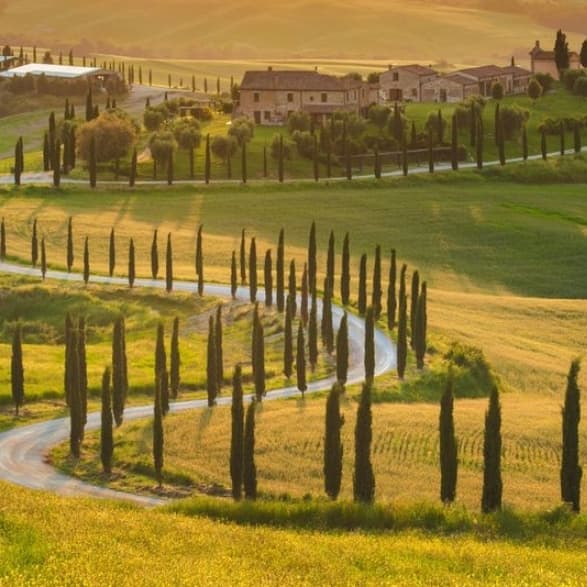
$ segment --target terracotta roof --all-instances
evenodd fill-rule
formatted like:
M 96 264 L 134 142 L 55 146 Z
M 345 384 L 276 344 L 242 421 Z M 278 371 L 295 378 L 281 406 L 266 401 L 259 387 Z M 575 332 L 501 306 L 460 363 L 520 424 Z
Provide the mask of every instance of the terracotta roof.
M 478 83 L 474 78 L 466 75 L 463 75 L 457 72 L 448 74 L 443 77 L 457 83 L 464 86 L 469 85 L 474 85 Z
M 422 76 L 437 75 L 437 72 L 433 69 L 429 67 L 423 66 L 419 64 L 411 64 L 409 65 L 404 65 L 391 68 L 391 71 L 397 70 L 401 70 L 406 71 L 415 75 Z
M 271 90 L 294 91 L 306 90 L 307 91 L 344 91 L 344 84 L 341 79 L 333 76 L 323 74 L 313 71 L 277 71 L 267 70 L 263 71 L 246 71 L 239 90 Z
M 475 77 L 475 78 L 480 79 L 488 77 L 494 77 L 503 74 L 503 68 L 495 65 L 485 65 L 487 66 L 482 66 L 464 69 L 460 70 L 454 73 L 464 74 Z
M 501 69 L 504 73 L 511 74 L 515 77 L 522 77 L 531 76 L 532 72 L 521 67 L 517 66 L 508 66 Z

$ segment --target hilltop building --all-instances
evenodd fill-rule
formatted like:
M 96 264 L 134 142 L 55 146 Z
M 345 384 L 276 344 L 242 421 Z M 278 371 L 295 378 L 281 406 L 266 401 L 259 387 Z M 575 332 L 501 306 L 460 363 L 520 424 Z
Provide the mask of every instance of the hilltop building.
M 541 45 L 538 39 L 530 53 L 531 63 L 531 70 L 533 74 L 539 73 L 546 74 L 550 74 L 553 78 L 558 79 L 559 73 L 556 64 L 554 50 L 545 50 L 541 48 Z M 582 68 L 579 54 L 575 52 L 570 52 L 570 60 L 569 69 L 578 69 Z
M 380 95 L 384 101 L 411 101 L 418 102 L 422 101 L 422 88 L 424 84 L 438 77 L 438 72 L 431 68 L 416 64 L 411 65 L 393 66 L 388 66 L 388 70 L 380 74 L 379 80 L 380 86 Z

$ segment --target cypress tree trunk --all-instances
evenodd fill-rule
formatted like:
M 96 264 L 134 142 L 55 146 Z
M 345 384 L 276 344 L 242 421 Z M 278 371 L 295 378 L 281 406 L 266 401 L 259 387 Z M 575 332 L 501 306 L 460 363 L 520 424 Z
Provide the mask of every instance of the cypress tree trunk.
M 241 233 L 240 254 L 240 270 L 241 284 L 247 284 L 246 256 L 246 240 L 245 229 L 243 228 Z
M 74 260 L 73 240 L 72 217 L 69 217 L 68 221 L 67 240 L 67 251 L 66 255 L 67 269 L 68 272 L 71 272 Z
M 165 348 L 164 335 L 164 327 L 161 321 L 158 325 L 157 330 L 155 354 L 155 363 L 154 376 L 155 386 L 159 385 L 159 389 L 161 397 L 161 408 L 164 415 L 166 413 L 168 406 L 168 390 L 167 361 Z
M 279 312 L 283 312 L 285 307 L 285 262 L 284 255 L 285 257 L 284 240 L 284 230 L 283 227 L 280 231 L 279 235 L 277 251 L 276 268 L 276 298 L 277 308 Z
M 391 249 L 391 260 L 388 281 L 387 304 L 387 326 L 390 331 L 394 329 L 396 322 L 397 299 L 396 292 L 397 270 L 396 257 L 396 253 L 395 249 Z
M 358 301 L 358 310 L 360 315 L 364 315 L 366 311 L 367 303 L 367 255 L 363 254 L 360 260 L 359 282 Z
M 206 135 L 205 152 L 205 162 L 204 171 L 205 183 L 209 185 L 211 178 L 211 162 L 210 139 L 210 135 L 208 134 Z
M 131 165 L 129 177 L 129 185 L 131 188 L 135 186 L 137 174 L 137 170 L 138 156 L 136 146 L 133 150 L 131 161 Z
M 402 172 L 404 176 L 407 176 L 409 172 L 408 159 L 407 145 L 405 139 L 403 139 L 402 142 Z
M 68 361 L 68 395 L 70 399 L 70 452 L 73 457 L 77 459 L 80 457 L 80 449 L 82 434 L 82 419 L 80 393 L 79 362 L 78 345 L 78 332 L 77 328 L 72 328 L 70 335 L 70 341 L 67 350 L 69 354 Z
M 427 348 L 427 285 L 425 281 L 422 285 L 421 291 L 418 302 L 415 325 L 414 347 L 416 358 L 417 368 L 421 370 L 424 366 L 424 361 Z
M 45 238 L 43 237 L 41 241 L 41 271 L 42 279 L 44 280 L 46 276 L 47 270 L 47 260 L 46 251 Z
M 102 376 L 101 399 L 101 418 L 100 441 L 100 449 L 101 461 L 104 475 L 110 475 L 112 471 L 113 443 L 113 429 L 112 406 L 112 400 L 110 383 L 111 377 L 110 367 L 106 367 Z
M 560 156 L 564 156 L 566 152 L 565 139 L 565 129 L 564 122 L 561 122 L 560 125 Z
M 335 240 L 334 233 L 332 230 L 330 233 L 328 245 L 327 262 L 326 273 L 327 287 L 330 294 L 332 297 L 334 290 L 334 283 L 335 261 Z
M 60 164 L 61 156 L 61 143 L 57 140 L 54 147 L 53 172 L 53 183 L 54 187 L 59 188 L 61 179 L 61 168 Z
M 357 415 L 355 430 L 355 459 L 353 481 L 353 493 L 355 502 L 372 503 L 374 499 L 375 489 L 375 482 L 371 460 L 372 423 L 371 402 L 371 390 L 369 385 L 365 383 L 362 390 Z
M 3 216 L 0 225 L 0 258 L 3 262 L 6 258 L 7 253 L 6 238 L 6 229 L 5 220 Z
M 451 152 L 451 164 L 453 171 L 457 171 L 459 167 L 458 160 L 458 126 L 457 119 L 456 115 L 453 115 L 452 122 L 452 129 Z
M 581 153 L 582 149 L 581 130 L 581 126 L 580 128 L 579 124 L 575 124 L 574 129 L 574 150 L 576 154 L 577 154 Z
M 528 138 L 527 127 L 525 123 L 522 130 L 522 152 L 523 160 L 526 161 L 528 160 Z
M 382 306 L 381 300 L 382 296 L 381 275 L 381 250 L 379 245 L 377 245 L 375 251 L 375 259 L 373 277 L 372 306 L 374 314 L 374 319 L 378 320 L 381 314 Z
M 297 340 L 296 363 L 297 388 L 302 394 L 302 398 L 307 389 L 306 376 L 305 342 L 304 337 L 304 333 L 302 324 L 299 324 L 298 329 Z
M 342 391 L 347 381 L 349 357 L 348 326 L 348 318 L 346 312 L 345 312 L 341 320 L 337 334 L 336 341 L 336 367 L 337 381 L 340 385 Z
M 73 328 L 73 323 L 69 311 L 66 315 L 64 325 L 64 343 L 65 347 L 64 360 L 64 392 L 66 404 L 70 408 L 69 383 L 69 359 L 70 357 L 69 348 L 71 341 L 71 332 Z
M 300 316 L 301 320 L 304 327 L 304 329 L 307 325 L 309 317 L 308 304 L 309 306 L 309 287 L 307 269 L 307 264 L 305 263 L 302 275 L 301 286 L 301 293 Z
M 204 225 L 200 224 L 197 234 L 196 251 L 196 257 L 195 262 L 197 279 L 198 285 L 197 283 L 198 292 L 199 296 L 202 296 L 204 292 L 204 277 L 203 254 L 203 226 Z
M 343 306 L 348 306 L 350 299 L 350 251 L 349 234 L 347 231 L 343 243 L 342 259 L 341 280 L 341 299 Z
M 20 140 L 18 140 L 15 146 L 14 155 L 14 183 L 17 187 L 21 185 L 21 175 L 22 171 L 21 164 L 21 159 L 22 159 L 20 151 L 21 146 Z
M 12 344 L 11 369 L 11 384 L 12 396 L 15 407 L 15 413 L 18 418 L 20 408 L 23 406 L 25 397 L 24 386 L 24 373 L 23 364 L 22 341 L 22 333 L 20 323 L 18 323 L 14 332 Z
M 43 169 L 46 173 L 51 169 L 52 165 L 51 155 L 49 143 L 49 138 L 48 133 L 44 133 L 43 150 Z
M 297 310 L 297 301 L 296 296 L 297 292 L 296 275 L 295 262 L 292 258 L 290 265 L 288 283 L 288 292 L 289 302 L 291 305 L 292 317 L 296 318 Z
M 231 479 L 232 495 L 234 500 L 239 501 L 242 497 L 243 482 L 244 450 L 243 442 L 244 440 L 244 411 L 243 402 L 242 371 L 241 366 L 237 365 L 234 370 L 232 385 L 231 424 L 230 472 Z
M 433 142 L 432 133 L 428 131 L 428 155 L 429 169 L 429 173 L 433 174 L 435 171 L 435 166 L 434 155 Z
M 344 423 L 344 419 L 340 412 L 340 396 L 343 390 L 337 383 L 332 388 L 327 398 L 325 424 L 324 449 L 324 464 L 323 468 L 325 493 L 333 500 L 336 500 L 339 494 L 342 480 L 342 469 L 343 447 L 341 437 L 341 430 Z
M 162 487 L 163 477 L 164 455 L 164 439 L 163 416 L 163 397 L 162 399 L 163 373 L 157 378 L 155 387 L 154 408 L 153 433 L 153 459 L 156 479 L 159 487 Z
M 250 244 L 249 261 L 249 285 L 250 299 L 251 303 L 256 303 L 257 287 L 257 271 L 256 248 L 256 244 L 255 237 L 253 237 Z
M 79 372 L 79 385 L 80 407 L 80 439 L 83 439 L 85 426 L 87 422 L 88 384 L 87 366 L 86 345 L 86 322 L 83 316 L 79 318 L 78 329 L 78 350 Z
M 256 403 L 254 399 L 249 405 L 247 409 L 246 415 L 244 435 L 243 460 L 243 485 L 245 498 L 249 500 L 256 500 L 257 496 L 257 475 L 254 455 L 255 449 L 255 421 Z
M 83 265 L 83 279 L 85 284 L 87 285 L 89 281 L 90 275 L 89 247 L 88 237 L 86 237 L 84 242 Z
M 317 252 L 316 235 L 316 227 L 315 222 L 312 222 L 309 235 L 308 254 L 308 273 L 310 292 L 313 296 L 316 292 L 317 282 L 317 261 L 316 256 Z
M 562 451 L 560 477 L 561 487 L 561 500 L 565 503 L 569 504 L 574 512 L 579 512 L 581 503 L 581 487 L 582 469 L 580 465 L 579 436 L 580 408 L 580 390 L 578 386 L 578 377 L 580 369 L 580 363 L 578 359 L 572 362 L 568 376 L 564 407 L 562 411 Z
M 319 351 L 318 350 L 318 335 L 317 312 L 316 296 L 313 294 L 309 318 L 308 331 L 309 361 L 312 372 L 315 370 L 317 364 Z
M 175 316 L 173 323 L 170 353 L 170 390 L 172 399 L 177 399 L 179 393 L 180 379 L 180 369 L 181 365 L 179 345 L 179 318 Z
M 480 171 L 483 167 L 484 145 L 484 131 L 483 122 L 481 114 L 479 114 L 477 121 L 476 127 L 477 131 L 476 148 L 476 159 L 477 167 Z
M 370 387 L 372 384 L 374 378 L 375 364 L 374 330 L 374 312 L 372 307 L 368 307 L 365 322 L 365 339 L 364 350 L 365 348 L 364 358 L 365 376 L 366 384 Z
M 329 354 L 333 353 L 334 347 L 334 336 L 332 322 L 332 297 L 328 289 L 326 280 L 325 278 L 322 306 L 322 313 L 321 332 L 323 344 Z
M 501 119 L 500 104 L 498 101 L 495 108 L 494 121 L 494 127 L 495 143 L 497 147 L 499 147 L 500 141 L 500 134 L 501 130 L 500 119 Z
M 115 232 L 113 227 L 110 234 L 109 249 L 109 274 L 111 278 L 114 273 L 116 262 L 116 253 L 115 236 Z
M 408 347 L 407 340 L 407 302 L 405 290 L 405 264 L 402 268 L 400 280 L 399 304 L 398 327 L 397 350 L 397 370 L 399 379 L 403 380 L 406 368 Z
M 498 146 L 500 165 L 505 165 L 507 161 L 506 162 L 505 143 L 505 134 L 502 115 L 500 115 L 497 122 L 499 126 L 499 141 Z
M 420 285 L 419 273 L 416 269 L 412 274 L 410 303 L 410 347 L 415 350 L 416 322 L 416 317 L 419 299 Z
M 374 158 L 374 175 L 377 180 L 381 179 L 382 172 L 381 165 L 381 161 L 380 157 L 379 150 L 378 148 L 375 149 Z
M 154 231 L 151 247 L 151 269 L 152 279 L 155 280 L 158 278 L 159 266 L 158 243 L 158 231 L 156 228 Z
M 284 365 L 283 372 L 287 379 L 290 379 L 293 372 L 293 334 L 291 301 L 289 295 L 288 297 L 285 315 L 284 338 Z
M 171 237 L 171 233 L 168 234 L 166 253 L 166 290 L 168 293 L 172 291 L 173 287 L 173 259 Z
M 91 188 L 95 188 L 97 183 L 97 170 L 96 147 L 96 143 L 95 138 L 93 135 L 90 142 L 89 159 L 89 179 Z
M 272 265 L 271 250 L 267 250 L 265 255 L 264 264 L 264 278 L 265 300 L 265 305 L 269 307 L 273 306 L 273 288 Z
M 541 150 L 542 158 L 545 162 L 546 161 L 548 157 L 547 148 L 547 142 L 546 133 L 544 129 L 541 132 Z
M 218 393 L 218 372 L 217 361 L 218 355 L 216 347 L 216 336 L 215 329 L 214 318 L 211 314 L 209 318 L 209 326 L 207 352 L 207 390 L 208 406 L 212 407 L 216 404 L 216 400 Z
M 135 276 L 135 253 L 134 242 L 132 238 L 130 239 L 129 248 L 128 274 L 129 287 L 131 288 L 134 286 Z
M 236 295 L 238 287 L 237 264 L 236 257 L 236 253 L 237 252 L 233 251 L 231 261 L 231 296 L 233 300 L 236 299 Z
M 456 492 L 458 468 L 457 441 L 455 435 L 453 411 L 454 404 L 452 372 L 449 372 L 446 388 L 441 398 L 440 405 L 439 428 L 440 469 L 441 473 L 440 496 L 442 502 L 446 504 L 455 502 Z
M 32 267 L 36 267 L 37 262 L 38 258 L 38 247 L 37 224 L 37 218 L 33 222 L 32 230 L 31 243 L 31 255 Z
M 216 339 L 215 343 L 217 355 L 216 365 L 217 369 L 217 383 L 218 395 L 223 387 L 224 377 L 224 372 L 223 367 L 224 363 L 223 358 L 223 338 L 222 315 L 222 306 L 220 303 L 217 308 L 215 326 L 215 333 Z
M 498 388 L 494 387 L 490 395 L 489 406 L 485 416 L 484 453 L 484 466 L 482 500 L 482 509 L 483 513 L 490 513 L 501 509 L 502 495 L 501 462 L 502 439 L 501 438 L 501 411 Z

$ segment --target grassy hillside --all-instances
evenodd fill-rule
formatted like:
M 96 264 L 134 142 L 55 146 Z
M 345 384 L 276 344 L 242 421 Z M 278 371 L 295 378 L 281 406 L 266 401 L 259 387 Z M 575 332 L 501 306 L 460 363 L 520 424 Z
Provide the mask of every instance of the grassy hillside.
M 542 38 L 550 43 L 556 23 L 536 23 L 535 3 L 512 13 L 500 5 L 475 2 L 405 2 L 398 0 L 364 0 L 343 4 L 334 0 L 279 2 L 243 0 L 215 3 L 208 0 L 173 0 L 163 3 L 151 3 L 147 12 L 143 1 L 132 0 L 123 4 L 107 0 L 98 5 L 67 0 L 51 0 L 42 4 L 29 0 L 6 3 L 1 8 L 0 31 L 14 43 L 68 47 L 78 44 L 83 51 L 114 52 L 137 55 L 212 58 L 256 57 L 327 57 L 403 59 L 476 63 L 490 61 L 504 61 L 513 53 L 525 58 L 535 39 Z M 559 5 L 572 6 L 571 0 L 557 4 L 557 12 L 565 8 Z M 576 45 L 581 37 L 574 35 L 571 40 Z M 571 26 L 577 21 L 569 18 Z

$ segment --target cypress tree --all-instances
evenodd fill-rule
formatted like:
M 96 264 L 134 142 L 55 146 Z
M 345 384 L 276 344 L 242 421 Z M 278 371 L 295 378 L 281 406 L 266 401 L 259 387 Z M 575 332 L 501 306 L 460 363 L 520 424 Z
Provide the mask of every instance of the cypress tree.
M 341 284 L 341 301 L 344 306 L 348 305 L 350 300 L 350 254 L 349 233 L 347 232 L 344 237 L 342 255 Z
M 415 333 L 413 337 L 414 341 L 414 348 L 416 356 L 417 369 L 423 369 L 424 365 L 424 360 L 427 347 L 427 285 L 425 281 L 422 286 L 420 295 L 418 299 L 418 304 L 416 312 L 415 329 Z
M 528 138 L 527 125 L 525 124 L 523 125 L 522 134 L 522 152 L 523 160 L 526 161 L 528 160 Z
M 273 288 L 272 265 L 271 250 L 267 250 L 265 255 L 264 264 L 264 278 L 265 300 L 265 305 L 269 307 L 273 305 Z
M 405 274 L 406 266 L 404 265 L 401 271 L 400 281 L 399 302 L 398 327 L 397 348 L 397 370 L 399 379 L 403 381 L 407 360 L 408 345 L 407 342 L 407 302 L 405 290 Z
M 375 482 L 371 459 L 372 423 L 371 400 L 371 388 L 366 382 L 362 389 L 359 405 L 357 412 L 355 431 L 355 457 L 353 481 L 353 493 L 355 502 L 372 503 L 374 499 L 375 489 Z
M 375 320 L 378 320 L 381 314 L 382 308 L 381 297 L 382 299 L 381 270 L 381 249 L 379 245 L 377 245 L 375 251 L 375 259 L 373 275 L 372 307 L 373 307 L 374 316 Z
M 84 242 L 83 265 L 83 279 L 85 284 L 87 285 L 89 281 L 90 275 L 89 247 L 88 237 L 86 237 Z
M 477 109 L 475 101 L 471 101 L 470 108 L 470 146 L 474 148 L 476 146 L 477 132 L 477 122 L 478 116 Z
M 43 170 L 47 173 L 51 168 L 51 155 L 49 143 L 49 138 L 48 133 L 45 133 L 43 143 Z
M 90 142 L 89 159 L 89 179 L 91 188 L 95 188 L 97 183 L 97 170 L 96 147 L 96 143 L 95 138 L 93 135 Z
M 374 312 L 372 307 L 368 307 L 365 322 L 365 332 L 364 355 L 365 378 L 367 385 L 371 386 L 374 378 L 375 366 L 374 328 Z
M 70 357 L 69 348 L 71 340 L 71 332 L 73 328 L 73 325 L 71 317 L 69 313 L 67 313 L 65 318 L 64 329 L 64 342 L 65 346 L 64 361 L 64 389 L 66 405 L 70 407 L 69 386 L 69 361 Z
M 240 365 L 237 365 L 234 370 L 232 383 L 231 424 L 230 472 L 231 480 L 232 496 L 234 500 L 239 501 L 242 497 L 243 481 L 244 449 L 243 443 L 244 439 L 244 412 L 243 399 L 242 376 L 242 369 Z
M 283 312 L 285 305 L 284 306 L 285 298 L 285 262 L 284 255 L 285 257 L 284 238 L 284 230 L 282 227 L 279 234 L 278 243 L 276 265 L 276 298 L 277 308 L 279 312 Z
M 500 164 L 502 166 L 506 164 L 505 141 L 505 133 L 504 128 L 503 117 L 500 115 L 497 122 L 499 126 L 499 138 L 498 149 Z
M 380 156 L 378 147 L 375 148 L 374 159 L 374 175 L 376 179 L 381 179 L 382 173 L 381 159 Z
M 293 321 L 291 305 L 291 301 L 288 295 L 285 317 L 284 334 L 284 365 L 283 372 L 287 379 L 290 379 L 293 372 L 293 327 L 292 323 Z
M 134 285 L 135 277 L 135 251 L 134 242 L 132 238 L 130 239 L 129 248 L 128 273 L 129 286 L 131 289 Z
M 332 230 L 330 233 L 328 244 L 327 263 L 326 272 L 327 286 L 331 296 L 334 291 L 334 283 L 335 261 L 335 240 L 334 233 Z
M 284 183 L 284 156 L 283 141 L 283 137 L 280 133 L 279 137 L 278 158 L 278 179 L 280 183 Z
M 318 339 L 317 308 L 316 297 L 314 294 L 312 297 L 308 327 L 308 356 L 311 369 L 314 372 L 318 359 Z
M 209 318 L 209 326 L 207 352 L 207 388 L 208 406 L 212 407 L 216 404 L 216 400 L 218 393 L 218 368 L 217 364 L 218 354 L 216 347 L 216 334 L 215 329 L 214 318 L 211 314 Z
M 476 127 L 477 136 L 476 141 L 476 159 L 477 167 L 480 171 L 483 167 L 484 143 L 484 132 L 483 121 L 480 113 L 477 118 Z
M 153 434 L 153 457 L 155 476 L 159 487 L 162 487 L 163 477 L 164 455 L 164 439 L 163 416 L 163 399 L 162 395 L 163 379 L 163 373 L 156 378 L 154 405 Z
M 103 373 L 102 379 L 101 396 L 101 418 L 100 441 L 100 452 L 103 471 L 104 475 L 110 475 L 112 471 L 113 445 L 113 428 L 112 405 L 111 384 L 110 386 L 111 376 L 110 368 L 106 367 Z
M 122 424 L 127 391 L 127 377 L 126 368 L 124 320 L 121 316 L 115 322 L 113 332 L 112 357 L 112 409 L 115 422 L 118 427 Z
M 159 267 L 158 244 L 158 231 L 159 230 L 155 229 L 153 235 L 151 247 L 151 269 L 152 279 L 155 280 L 158 278 Z
M 67 376 L 68 374 L 67 389 L 67 394 L 70 399 L 70 452 L 73 457 L 77 459 L 80 457 L 80 448 L 82 436 L 82 417 L 80 391 L 79 366 L 78 341 L 79 337 L 77 328 L 72 328 L 70 335 L 70 339 L 67 351 L 69 354 Z
M 198 284 L 198 294 L 202 297 L 204 290 L 204 277 L 203 254 L 203 226 L 204 225 L 200 224 L 197 234 L 196 251 L 196 258 L 195 262 L 196 268 L 196 272 Z
M 32 267 L 36 267 L 37 262 L 38 258 L 38 247 L 37 224 L 37 218 L 33 222 L 32 230 L 31 245 L 31 253 Z
M 81 439 L 83 439 L 84 429 L 87 422 L 88 383 L 87 366 L 86 339 L 86 322 L 83 316 L 79 318 L 78 327 L 78 353 L 79 375 L 80 416 Z
M 20 322 L 16 326 L 13 336 L 11 362 L 11 384 L 12 396 L 15 407 L 15 413 L 18 418 L 20 408 L 23 406 L 25 398 L 24 383 L 23 352 L 22 354 L 22 332 Z
M 482 499 L 482 509 L 483 513 L 490 513 L 501 509 L 502 495 L 501 462 L 502 441 L 501 436 L 501 409 L 498 388 L 494 387 L 491 392 L 488 411 L 485 416 L 484 449 L 484 465 Z
M 442 502 L 446 504 L 454 502 L 456 497 L 456 492 L 458 468 L 457 441 L 455 434 L 453 411 L 454 404 L 453 387 L 453 379 L 452 372 L 449 372 L 447 384 L 440 401 L 439 434 L 440 469 L 441 473 L 440 496 Z
M 300 312 L 300 316 L 303 326 L 306 327 L 309 317 L 308 304 L 309 306 L 309 287 L 307 271 L 307 264 L 305 263 L 302 275 L 301 286 L 301 295 Z
M 419 299 L 420 283 L 419 274 L 418 270 L 415 270 L 412 275 L 411 285 L 410 306 L 410 345 L 412 349 L 415 349 L 416 323 L 416 317 Z
M 496 105 L 494 117 L 494 127 L 495 143 L 498 148 L 501 140 L 501 136 L 500 136 L 502 128 L 500 123 L 501 119 L 500 102 L 498 101 Z
M 364 315 L 366 311 L 367 303 L 367 255 L 363 254 L 360 260 L 359 282 L 358 301 L 358 310 L 360 315 Z
M 171 246 L 171 232 L 167 236 L 167 249 L 165 253 L 165 290 L 169 293 L 173 288 L 173 252 Z
M 560 137 L 560 156 L 564 156 L 566 152 L 565 139 L 565 128 L 564 123 L 562 120 L 560 123 L 559 135 Z
M 313 153 L 312 151 L 313 159 L 313 169 L 314 179 L 317 183 L 319 180 L 319 163 L 318 140 L 316 134 L 314 137 Z
M 396 253 L 395 249 L 391 249 L 391 258 L 388 281 L 387 304 L 387 326 L 390 331 L 395 327 L 396 321 L 397 300 L 396 293 L 397 270 L 396 259 Z
M 408 156 L 407 145 L 405 139 L 402 139 L 402 172 L 404 176 L 407 176 L 409 172 Z
M 220 303 L 217 308 L 215 326 L 215 333 L 216 339 L 215 343 L 217 355 L 216 365 L 217 367 L 217 388 L 219 393 L 223 386 L 224 376 L 224 372 L 223 368 L 224 364 L 223 355 L 223 338 L 222 315 L 222 306 Z
M 256 401 L 260 402 L 265 394 L 265 361 L 264 338 L 264 329 L 260 321 L 258 314 L 258 308 L 255 308 L 255 322 L 253 342 L 254 342 L 254 375 L 255 393 Z
M 249 259 L 249 287 L 250 299 L 251 303 L 256 303 L 257 287 L 257 271 L 256 248 L 256 242 L 255 237 L 253 237 L 250 244 Z
M 454 114 L 452 120 L 452 129 L 451 152 L 451 166 L 453 171 L 457 171 L 459 166 L 458 161 L 458 126 L 456 114 Z
M 297 301 L 296 296 L 297 290 L 296 277 L 295 260 L 292 259 L 290 263 L 289 275 L 288 284 L 288 292 L 289 302 L 291 305 L 292 315 L 295 319 L 297 312 Z
M 236 295 L 238 287 L 237 266 L 236 253 L 233 249 L 231 260 L 231 296 L 233 300 L 236 299 Z
M 21 185 L 21 175 L 22 171 L 21 164 L 21 156 L 20 152 L 21 144 L 20 140 L 18 140 L 15 146 L 14 155 L 14 183 L 17 187 Z
M 85 118 L 86 122 L 88 122 L 93 119 L 94 111 L 92 91 L 90 88 L 86 96 L 86 101 Z
M 246 146 L 246 142 L 243 142 L 241 149 L 241 167 L 242 183 L 245 184 L 247 183 L 247 161 Z
M 428 135 L 428 157 L 429 169 L 429 173 L 433 174 L 435 170 L 434 149 L 432 133 L 429 130 Z
M 41 241 L 41 271 L 42 279 L 44 280 L 46 276 L 47 270 L 47 262 L 46 251 L 45 238 L 43 237 Z
M 305 344 L 303 327 L 301 322 L 298 327 L 296 358 L 296 366 L 297 388 L 302 394 L 302 398 L 307 389 L 306 374 Z
M 68 221 L 67 240 L 67 251 L 66 255 L 67 269 L 68 272 L 71 272 L 74 260 L 73 239 L 72 217 L 69 217 Z
M 115 236 L 115 232 L 113 227 L 111 230 L 109 244 L 109 274 L 111 278 L 114 273 L 116 262 L 116 253 Z
M 580 369 L 580 363 L 578 359 L 572 362 L 567 379 L 567 385 L 564 406 L 562 410 L 562 452 L 560 476 L 561 490 L 561 498 L 563 502 L 569 504 L 574 512 L 580 512 L 581 496 L 581 487 L 582 469 L 580 465 L 579 434 L 580 410 L 580 390 L 578 384 L 578 377 Z
M 574 152 L 577 154 L 581 153 L 582 149 L 581 131 L 581 127 L 576 123 L 574 126 L 573 132 L 574 138 Z
M 6 258 L 7 253 L 6 240 L 6 229 L 5 220 L 3 216 L 0 225 L 0 258 L 3 262 Z
M 332 321 L 332 297 L 330 293 L 325 278 L 322 306 L 322 313 L 321 332 L 323 344 L 329 354 L 334 350 L 334 337 Z
M 340 412 L 340 396 L 342 392 L 342 388 L 339 384 L 335 384 L 329 393 L 326 405 L 325 430 L 324 443 L 324 463 L 323 467 L 325 492 L 332 500 L 336 500 L 339 494 L 342 480 L 342 470 L 343 448 L 341 436 L 341 430 L 344 423 L 344 419 Z
M 240 272 L 241 284 L 246 284 L 247 280 L 246 257 L 246 233 L 244 227 L 241 232 L 240 253 Z
M 348 324 L 348 319 L 346 311 L 341 320 L 337 334 L 336 341 L 336 367 L 337 381 L 343 390 L 347 381 L 349 357 Z
M 210 135 L 208 134 L 206 135 L 205 150 L 205 183 L 208 184 L 210 183 L 211 175 L 211 162 L 210 139 Z
M 315 222 L 312 222 L 309 235 L 308 254 L 308 273 L 310 292 L 312 294 L 316 293 L 317 279 L 317 263 L 316 256 L 317 252 L 316 237 L 316 227 Z
M 545 162 L 546 161 L 548 157 L 547 148 L 547 143 L 546 132 L 544 128 L 541 131 L 541 150 L 542 158 Z
M 256 500 L 257 496 L 257 475 L 254 455 L 255 449 L 255 422 L 256 402 L 254 399 L 249 405 L 246 412 L 244 435 L 243 458 L 243 485 L 245 498 L 249 500 Z
M 53 172 L 53 183 L 54 187 L 59 188 L 61 180 L 61 168 L 60 164 L 61 156 L 61 144 L 59 140 L 57 140 L 54 147 Z
M 175 317 L 173 322 L 170 352 L 170 369 L 169 373 L 170 385 L 170 391 L 172 399 L 177 399 L 179 393 L 180 379 L 180 371 L 181 363 L 179 345 L 179 318 Z

